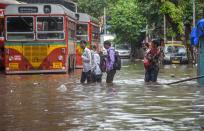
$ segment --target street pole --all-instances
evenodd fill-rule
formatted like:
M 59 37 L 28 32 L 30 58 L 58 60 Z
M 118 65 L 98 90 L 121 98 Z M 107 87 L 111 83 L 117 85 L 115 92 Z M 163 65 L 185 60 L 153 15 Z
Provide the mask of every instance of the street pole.
M 104 6 L 104 34 L 106 34 L 106 8 Z
M 195 27 L 195 0 L 193 0 L 193 27 Z
M 145 37 L 146 41 L 145 39 L 146 43 L 149 42 L 148 35 L 148 23 L 146 26 L 146 39 Z
M 166 17 L 164 13 L 164 24 L 163 22 L 164 26 L 164 42 L 165 44 L 167 40 L 166 35 L 167 34 L 166 27 Z
M 78 6 L 79 5 L 75 4 L 76 8 L 76 13 L 78 13 Z

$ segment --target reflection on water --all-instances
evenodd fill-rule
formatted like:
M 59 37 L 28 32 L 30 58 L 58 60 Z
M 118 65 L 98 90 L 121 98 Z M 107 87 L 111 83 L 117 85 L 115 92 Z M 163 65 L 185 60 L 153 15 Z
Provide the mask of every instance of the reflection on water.
M 84 84 L 79 84 L 80 70 L 70 75 L 63 74 L 59 75 L 10 75 L 6 76 L 2 74 L 0 76 L 0 130 L 16 131 L 33 130 L 45 131 L 76 130 L 114 130 L 145 130 L 155 131 L 164 130 L 168 131 L 181 130 L 202 130 L 204 123 L 204 88 L 199 87 L 196 81 L 191 81 L 175 85 L 168 86 L 164 84 L 185 78 L 195 76 L 196 69 L 194 67 L 185 65 L 168 65 L 161 68 L 158 83 L 153 85 L 151 84 L 145 84 L 143 80 L 144 74 L 143 66 L 141 62 L 135 63 L 129 65 L 127 61 L 124 61 L 124 65 L 121 71 L 117 73 L 114 83 L 115 84 L 109 85 L 105 83 L 105 78 L 102 83 Z

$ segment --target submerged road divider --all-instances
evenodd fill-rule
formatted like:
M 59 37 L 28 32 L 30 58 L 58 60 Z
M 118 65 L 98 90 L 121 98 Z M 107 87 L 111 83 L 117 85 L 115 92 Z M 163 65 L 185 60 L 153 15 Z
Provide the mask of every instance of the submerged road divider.
M 170 85 L 184 82 L 189 81 L 196 79 L 199 79 L 204 77 L 204 75 L 200 75 L 202 76 L 198 76 L 185 79 L 173 82 L 165 84 L 166 85 Z

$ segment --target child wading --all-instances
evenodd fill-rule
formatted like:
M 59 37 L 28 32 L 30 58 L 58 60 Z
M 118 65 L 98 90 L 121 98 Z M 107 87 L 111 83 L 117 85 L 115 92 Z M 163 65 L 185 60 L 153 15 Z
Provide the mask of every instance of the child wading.
M 156 40 L 153 40 L 150 44 L 150 46 L 148 50 L 147 49 L 145 55 L 144 60 L 145 76 L 145 82 L 151 82 L 149 81 L 156 82 L 157 80 L 157 78 L 159 70 L 159 64 L 160 52 L 158 48 L 157 49 L 157 44 Z
M 102 80 L 102 72 L 100 68 L 100 57 L 96 50 L 96 46 L 94 44 L 92 47 L 92 82 L 101 82 Z

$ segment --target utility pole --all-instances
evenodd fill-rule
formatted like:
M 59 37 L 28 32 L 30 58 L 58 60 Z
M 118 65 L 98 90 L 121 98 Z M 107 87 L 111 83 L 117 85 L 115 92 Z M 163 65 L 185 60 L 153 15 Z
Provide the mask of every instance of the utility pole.
M 195 27 L 195 0 L 193 0 L 193 27 Z
M 166 17 L 164 13 L 164 24 L 163 22 L 164 26 L 164 43 L 168 42 L 167 41 L 166 34 L 167 34 L 166 27 Z

